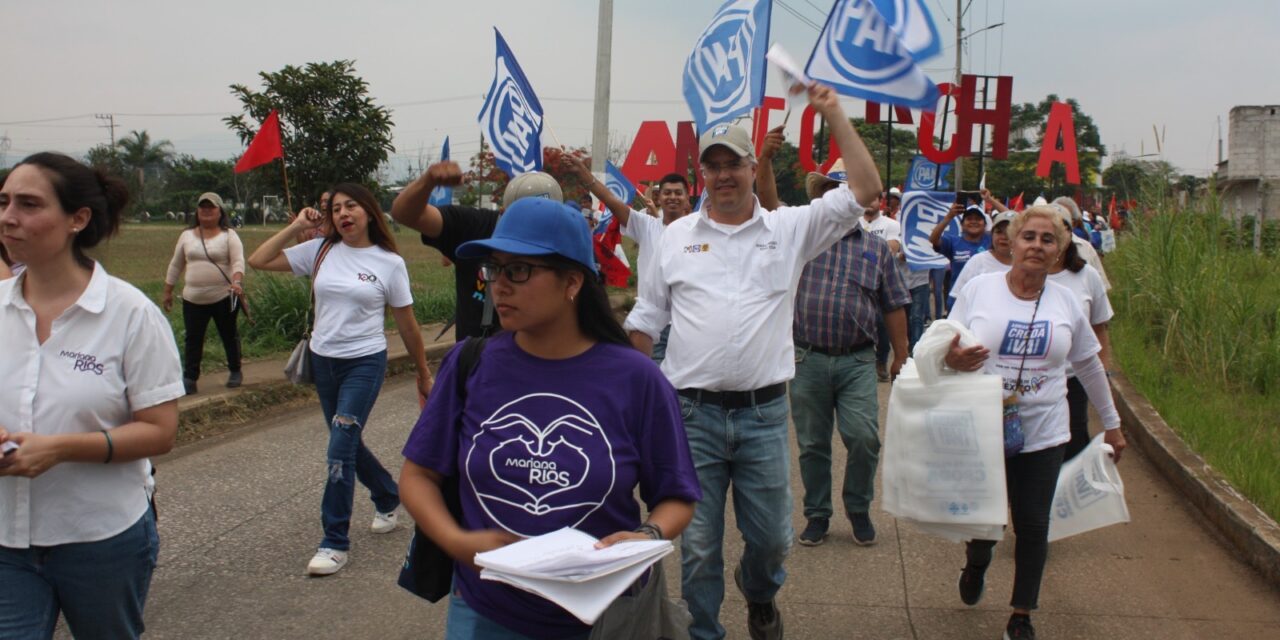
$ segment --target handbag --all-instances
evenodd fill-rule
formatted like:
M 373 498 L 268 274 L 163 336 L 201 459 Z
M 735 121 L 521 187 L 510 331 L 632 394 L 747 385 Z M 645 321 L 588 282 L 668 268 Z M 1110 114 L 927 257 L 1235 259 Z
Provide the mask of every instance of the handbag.
M 589 640 L 686 640 L 690 638 L 689 629 L 692 622 L 692 616 L 684 600 L 672 600 L 669 596 L 662 561 L 653 565 L 646 583 L 642 586 L 637 582 L 626 592 L 613 601 L 593 625 Z
M 312 329 L 315 304 L 315 297 L 314 284 L 321 263 L 333 246 L 332 242 L 325 240 L 318 251 L 311 274 L 312 280 L 310 302 L 306 316 L 306 328 L 300 341 L 296 344 L 287 361 L 284 370 L 285 377 L 293 384 L 310 384 L 314 382 L 311 358 L 310 339 Z
M 437 602 L 451 592 L 453 580 L 454 560 L 416 525 L 396 583 L 411 593 L 431 602 Z M 458 405 L 465 407 L 466 394 L 465 383 L 475 369 L 485 344 L 486 338 L 468 337 L 459 352 L 455 393 L 462 402 Z M 455 521 L 461 521 L 460 489 L 458 474 L 444 477 L 440 488 L 446 507 Z
M 229 297 L 230 313 L 235 314 L 238 308 L 242 308 L 246 320 L 253 324 L 253 319 L 249 307 L 247 295 L 243 293 L 234 293 Z M 202 248 L 208 261 L 216 267 L 229 286 L 235 284 L 229 277 L 213 259 L 209 253 L 202 233 L 197 230 L 197 234 L 201 241 Z

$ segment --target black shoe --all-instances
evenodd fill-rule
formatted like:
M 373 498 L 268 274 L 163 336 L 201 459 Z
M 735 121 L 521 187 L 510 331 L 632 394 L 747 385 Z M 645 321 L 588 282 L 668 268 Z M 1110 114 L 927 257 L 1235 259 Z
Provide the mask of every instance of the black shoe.
M 1018 614 L 1014 613 L 1010 618 L 1007 624 L 1005 632 L 1003 636 L 1004 640 L 1035 640 L 1035 632 L 1028 615 Z
M 184 377 L 183 382 L 186 395 L 195 395 L 197 392 L 197 381 L 193 379 L 185 378 Z
M 850 520 L 853 527 L 853 537 L 856 544 L 863 546 L 868 546 L 876 543 L 876 532 L 868 513 L 853 513 L 849 514 Z
M 829 518 L 824 518 L 816 517 L 808 519 L 807 526 L 799 537 L 799 543 L 804 546 L 817 546 L 821 544 L 827 536 L 829 527 Z
M 748 615 L 748 629 L 751 640 L 783 640 L 783 623 L 781 613 L 776 606 L 773 600 L 766 603 L 756 603 L 747 599 L 741 576 L 741 566 L 735 568 L 734 579 L 737 587 L 747 601 Z
M 236 388 L 241 386 L 243 379 L 242 372 L 237 371 L 230 372 L 225 386 L 228 388 Z
M 976 605 L 981 601 L 985 588 L 985 574 L 986 568 L 977 568 L 966 565 L 961 574 L 958 583 L 959 594 L 963 603 L 970 606 Z

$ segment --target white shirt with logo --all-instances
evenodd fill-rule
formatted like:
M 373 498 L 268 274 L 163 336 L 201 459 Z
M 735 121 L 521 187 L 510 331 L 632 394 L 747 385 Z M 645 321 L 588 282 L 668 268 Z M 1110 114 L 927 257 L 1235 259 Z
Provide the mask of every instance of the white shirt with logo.
M 411 305 L 413 301 L 405 262 L 401 256 L 377 246 L 354 248 L 340 241 L 332 247 L 322 262 L 312 284 L 316 302 L 315 320 L 310 342 L 311 351 L 324 357 L 348 359 L 374 354 L 387 349 L 387 342 L 384 330 L 385 307 L 399 308 Z M 314 239 L 284 250 L 294 274 L 300 276 L 311 276 L 317 254 L 324 240 Z
M 1003 376 L 1005 396 L 1013 394 L 1022 366 L 1019 410 L 1025 437 L 1024 453 L 1047 449 L 1070 440 L 1069 415 L 1066 399 L 1067 368 L 1070 363 L 1084 361 L 1095 356 L 1101 347 L 1088 320 L 1071 290 L 1053 281 L 1047 281 L 1037 309 L 1035 300 L 1023 300 L 1012 295 L 1004 273 L 987 273 L 972 280 L 956 294 L 956 302 L 948 317 L 969 328 L 991 353 L 983 365 L 983 373 Z M 1103 416 L 1106 424 L 1111 416 Z
M 662 371 L 676 388 L 697 388 L 716 391 L 748 391 L 794 378 L 794 349 L 791 330 L 799 275 L 804 266 L 854 228 L 863 211 L 848 188 L 837 188 L 809 204 L 766 212 L 757 201 L 751 218 L 738 226 L 711 221 L 706 210 L 699 210 L 666 226 L 650 279 L 641 282 L 637 303 L 626 323 L 626 329 L 644 332 L 656 341 L 665 325 L 672 324 Z
M 648 215 L 647 213 L 633 210 L 626 225 L 621 226 L 622 234 L 636 242 L 638 247 L 637 264 L 637 283 L 641 282 L 647 278 L 646 271 L 652 271 L 658 250 L 662 234 L 665 227 L 661 218 Z
M 134 413 L 181 397 L 184 393 L 180 361 L 172 330 L 160 310 L 135 287 L 106 273 L 97 263 L 82 296 L 53 322 L 50 336 L 40 345 L 36 332 L 36 316 L 21 292 L 25 276 L 0 281 L 0 391 L 0 422 L 9 432 L 29 432 L 44 435 L 94 433 L 132 422 Z M 60 463 L 35 478 L 0 477 L 0 547 L 19 548 L 99 541 L 119 534 L 137 522 L 148 508 L 149 460 L 143 459 L 124 463 Z

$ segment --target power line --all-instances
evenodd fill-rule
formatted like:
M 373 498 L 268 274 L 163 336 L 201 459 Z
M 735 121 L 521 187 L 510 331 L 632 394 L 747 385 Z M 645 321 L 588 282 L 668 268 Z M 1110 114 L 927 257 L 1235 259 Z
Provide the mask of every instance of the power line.
M 794 8 L 792 7 L 782 0 L 776 0 L 777 4 L 803 23 L 817 31 L 821 31 L 821 26 L 817 24 Z
M 0 122 L 0 126 L 14 125 L 31 124 L 62 121 L 86 118 L 91 118 L 95 114 L 89 113 L 72 116 L 69 116 L 41 119 L 26 120 L 22 121 Z

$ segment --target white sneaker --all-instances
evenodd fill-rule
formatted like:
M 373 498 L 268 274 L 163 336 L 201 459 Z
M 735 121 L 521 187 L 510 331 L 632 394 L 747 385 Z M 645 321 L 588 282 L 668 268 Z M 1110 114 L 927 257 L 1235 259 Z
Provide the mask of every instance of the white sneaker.
M 348 552 L 329 548 L 320 548 L 309 562 L 307 568 L 308 574 L 314 576 L 332 575 L 342 569 L 348 561 Z
M 377 534 L 383 534 L 392 532 L 396 529 L 398 522 L 398 516 L 397 511 L 393 510 L 393 512 L 385 513 L 376 512 L 371 525 L 371 532 Z

